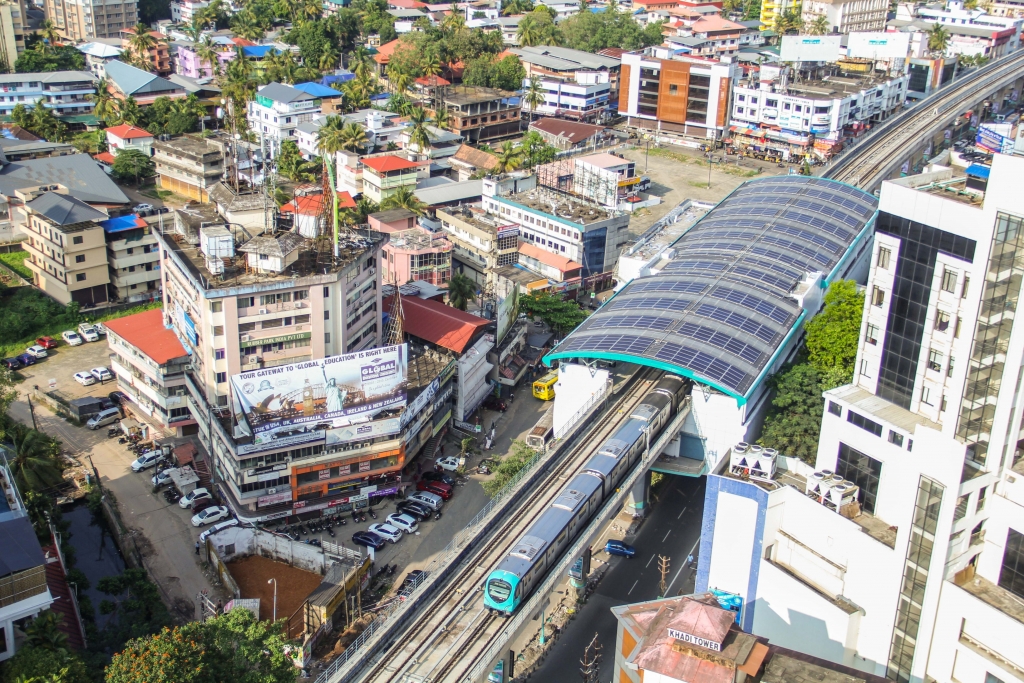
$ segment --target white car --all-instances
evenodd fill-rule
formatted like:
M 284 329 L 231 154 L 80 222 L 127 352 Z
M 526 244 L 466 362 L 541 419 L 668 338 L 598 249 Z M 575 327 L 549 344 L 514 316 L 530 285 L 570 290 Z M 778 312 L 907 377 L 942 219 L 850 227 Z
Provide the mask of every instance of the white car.
M 159 486 L 167 483 L 171 481 L 171 472 L 177 470 L 177 468 L 167 468 L 154 475 L 151 480 L 154 486 Z
M 140 203 L 134 207 L 133 211 L 149 211 L 154 209 L 154 206 L 148 203 Z
M 68 345 L 73 346 L 82 345 L 83 341 L 82 337 L 76 332 L 71 330 L 69 330 L 62 333 L 61 337 Z
M 181 508 L 189 508 L 194 501 L 212 498 L 211 493 L 205 488 L 197 488 L 187 494 L 180 499 L 178 503 Z
M 392 513 L 386 518 L 388 524 L 402 530 L 406 533 L 411 534 L 415 533 L 418 529 L 417 521 L 412 517 L 406 514 Z
M 112 373 L 105 367 L 96 367 L 98 368 L 93 368 L 90 372 L 93 377 L 97 380 L 101 382 L 108 381 L 114 379 Z
M 99 340 L 99 335 L 93 325 L 85 323 L 81 323 L 77 329 L 79 334 L 88 342 L 94 342 Z
M 454 472 L 460 467 L 459 458 L 452 456 L 438 459 L 435 461 L 435 465 L 440 466 L 444 471 Z
M 84 386 L 95 385 L 96 379 L 91 373 L 82 371 L 84 372 L 76 372 L 73 376 L 76 381 Z
M 131 469 L 136 473 L 141 472 L 153 466 L 158 462 L 164 458 L 163 454 L 161 450 L 154 450 L 141 454 L 131 465 Z
M 391 543 L 397 543 L 402 537 L 402 531 L 390 524 L 382 523 L 370 525 L 368 529 L 369 531 L 378 535 Z
M 212 506 L 202 510 L 191 518 L 192 526 L 199 527 L 221 520 L 230 515 L 229 509 L 225 506 Z
M 107 334 L 107 330 L 105 326 L 101 323 L 94 323 L 93 326 L 96 332 L 100 335 L 104 336 Z
M 39 359 L 47 357 L 47 350 L 43 347 L 39 345 L 34 345 L 26 348 L 26 353 L 32 356 L 37 359 Z
M 239 520 L 236 518 L 232 518 L 216 524 L 212 527 L 201 533 L 199 538 L 200 542 L 204 542 L 210 536 L 228 528 L 239 525 Z

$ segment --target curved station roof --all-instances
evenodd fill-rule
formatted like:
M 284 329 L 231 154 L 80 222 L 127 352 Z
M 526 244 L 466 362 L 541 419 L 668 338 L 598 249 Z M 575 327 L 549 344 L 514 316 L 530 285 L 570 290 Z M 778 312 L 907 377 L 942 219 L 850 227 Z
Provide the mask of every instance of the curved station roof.
M 672 257 L 659 273 L 632 280 L 545 357 L 545 362 L 563 358 L 602 358 L 642 364 L 681 374 L 745 401 L 770 362 L 803 319 L 804 311 L 791 292 L 812 273 L 823 272 L 826 287 L 874 217 L 878 201 L 870 194 L 838 182 L 814 177 L 788 176 L 747 181 L 727 197 L 672 245 Z

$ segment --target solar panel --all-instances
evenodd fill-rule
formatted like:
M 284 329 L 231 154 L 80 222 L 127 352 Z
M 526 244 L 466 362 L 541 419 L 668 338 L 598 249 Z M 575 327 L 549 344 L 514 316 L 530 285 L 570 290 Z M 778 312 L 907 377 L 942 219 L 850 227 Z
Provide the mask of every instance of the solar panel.
M 698 294 L 703 292 L 707 286 L 703 284 L 690 282 L 664 281 L 651 279 L 635 282 L 628 286 L 626 291 L 630 293 L 651 292 L 668 292 Z
M 669 328 L 675 321 L 669 318 L 655 316 L 638 315 L 634 316 L 598 316 L 588 325 L 587 330 L 611 328 L 628 328 L 647 329 L 663 331 Z
M 729 274 L 735 274 L 766 284 L 783 292 L 788 293 L 796 283 L 794 279 L 786 279 L 774 276 L 762 270 L 737 265 L 732 268 Z
M 614 310 L 629 309 L 634 311 L 647 310 L 653 310 L 684 311 L 692 302 L 686 299 L 677 299 L 665 297 L 623 297 L 619 295 L 609 308 L 609 310 Z
M 720 307 L 709 304 L 702 304 L 693 311 L 697 315 L 702 316 L 753 335 L 772 346 L 781 337 L 781 333 L 769 326 L 736 312 Z
M 765 301 L 755 296 L 725 287 L 715 287 L 713 295 L 720 299 L 731 302 L 762 314 L 779 323 L 788 326 L 795 317 L 795 314 L 780 307 Z
M 614 352 L 633 355 L 642 355 L 654 343 L 653 339 L 631 335 L 598 335 L 578 336 L 574 338 L 571 334 L 570 337 L 558 347 L 558 351 L 567 351 L 582 350 L 596 352 Z
M 806 256 L 815 262 L 830 268 L 836 260 L 821 252 L 801 244 L 772 235 L 766 235 L 760 240 L 766 243 L 776 245 L 784 248 L 795 253 L 801 254 Z
M 690 347 L 672 343 L 667 343 L 655 353 L 655 358 L 686 368 L 702 377 L 720 384 L 741 394 L 745 393 L 751 382 L 750 375 L 726 362 Z
M 764 353 L 759 349 L 722 332 L 717 331 L 711 328 L 693 323 L 685 323 L 678 328 L 678 332 L 681 336 L 696 339 L 714 348 L 726 351 L 741 358 L 753 366 L 759 368 Z

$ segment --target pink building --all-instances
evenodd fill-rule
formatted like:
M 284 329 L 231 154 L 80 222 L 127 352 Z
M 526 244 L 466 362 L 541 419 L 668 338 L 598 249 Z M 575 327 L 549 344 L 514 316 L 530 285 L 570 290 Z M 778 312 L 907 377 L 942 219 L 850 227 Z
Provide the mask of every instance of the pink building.
M 209 78 L 213 76 L 213 71 L 209 63 L 205 62 L 201 64 L 197 54 L 192 48 L 183 45 L 178 47 L 176 61 L 176 74 L 192 78 Z M 227 64 L 236 57 L 235 45 L 228 40 L 223 44 L 214 39 L 219 52 L 218 57 L 221 64 L 220 73 L 224 73 Z
M 371 229 L 389 234 L 389 242 L 382 248 L 382 279 L 384 283 L 402 285 L 411 281 L 425 281 L 438 287 L 451 278 L 451 259 L 452 245 L 443 234 L 432 232 L 416 225 L 416 214 L 403 208 L 375 213 L 369 216 L 368 221 Z

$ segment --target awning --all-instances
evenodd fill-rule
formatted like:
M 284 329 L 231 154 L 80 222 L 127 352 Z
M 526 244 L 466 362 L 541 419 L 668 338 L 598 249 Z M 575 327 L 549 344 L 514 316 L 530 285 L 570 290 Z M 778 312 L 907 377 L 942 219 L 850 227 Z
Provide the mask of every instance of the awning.
M 988 180 L 991 169 L 987 166 L 979 164 L 973 164 L 966 169 L 966 175 Z

